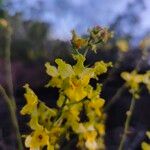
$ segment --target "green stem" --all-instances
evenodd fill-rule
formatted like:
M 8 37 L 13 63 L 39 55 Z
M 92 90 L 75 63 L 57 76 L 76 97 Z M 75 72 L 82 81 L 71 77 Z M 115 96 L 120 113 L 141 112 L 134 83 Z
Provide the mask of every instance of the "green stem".
M 122 138 L 119 146 L 118 150 L 123 150 L 124 144 L 126 140 L 129 129 L 130 123 L 132 116 L 135 105 L 135 100 L 132 96 L 132 98 L 130 106 L 129 111 L 127 111 L 127 118 L 126 118 L 124 130 Z
M 89 50 L 89 44 L 92 39 L 91 35 L 90 38 L 88 40 L 88 44 L 85 49 L 85 51 L 83 55 L 85 56 L 83 57 L 86 57 Z
M 87 48 L 84 53 L 85 54 L 83 54 L 85 58 L 87 54 L 89 49 Z
M 8 96 L 6 93 L 6 92 L 2 86 L 0 84 L 0 93 L 1 95 L 4 99 L 6 103 L 9 110 L 10 115 L 11 117 L 11 121 L 13 125 L 14 129 L 15 130 L 18 144 L 18 150 L 23 150 L 23 144 L 22 146 L 21 136 L 19 130 L 18 121 L 17 120 L 16 113 L 14 112 L 16 112 L 14 107 L 13 106 L 12 101 Z
M 126 84 L 123 84 L 117 91 L 113 97 L 111 99 L 108 104 L 104 107 L 103 111 L 106 112 L 107 112 L 114 103 L 116 103 L 116 102 L 125 90 L 126 88 Z M 140 66 L 143 61 L 144 60 L 145 60 L 148 55 L 147 56 L 147 52 L 145 48 L 142 52 L 142 56 L 141 57 L 137 63 L 134 70 L 140 71 L 138 70 L 140 70 Z M 106 84 L 105 82 L 104 84 Z
M 60 107 L 57 115 L 52 125 L 52 126 L 56 125 L 59 120 L 60 120 L 63 110 L 64 107 L 66 103 L 67 99 L 66 97 L 65 99 L 62 106 L 61 105 L 61 109 Z
M 75 50 L 76 54 L 80 54 L 78 50 L 76 48 Z
M 9 95 L 12 100 L 14 100 L 13 94 L 14 96 L 13 89 L 12 74 L 11 65 L 11 57 L 10 59 L 11 55 L 10 49 L 11 45 L 11 28 L 9 25 L 6 30 L 5 39 L 5 64 L 6 78 L 6 83 L 8 90 Z
M 81 103 L 89 100 L 90 99 L 85 99 L 87 98 L 83 99 L 79 101 L 75 102 L 72 102 L 68 104 L 66 105 L 69 106 Z
M 11 54 L 10 50 L 11 46 L 11 36 L 12 30 L 10 25 L 8 23 L 8 26 L 4 29 L 5 35 L 5 49 L 4 47 L 5 55 L 5 67 L 6 75 L 5 73 L 6 79 L 6 83 L 8 92 L 8 96 L 6 93 L 6 92 L 2 86 L 0 86 L 0 90 L 1 94 L 4 98 L 4 100 L 5 100 L 8 107 L 10 113 L 11 119 L 14 129 L 14 131 L 15 131 L 18 144 L 18 150 L 23 150 L 23 147 L 20 134 L 19 129 L 18 121 L 16 115 L 16 103 L 14 98 L 13 87 L 12 77 L 11 64 L 11 58 L 10 60 Z
M 62 118 L 61 119 L 62 115 L 61 117 L 63 110 L 64 106 L 70 106 L 73 105 L 81 103 L 88 100 L 89 99 L 84 99 L 80 101 L 76 102 L 74 102 L 67 104 L 66 103 L 67 98 L 66 98 L 62 106 L 59 111 L 57 117 L 56 115 L 56 119 L 55 119 L 53 124 L 51 125 L 56 125 Z M 65 105 L 65 104 L 66 104 L 67 105 Z

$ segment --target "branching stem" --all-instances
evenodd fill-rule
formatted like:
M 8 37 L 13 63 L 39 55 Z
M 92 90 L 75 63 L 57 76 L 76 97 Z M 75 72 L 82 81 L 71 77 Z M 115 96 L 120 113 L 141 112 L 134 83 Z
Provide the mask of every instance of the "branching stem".
M 124 145 L 126 140 L 129 129 L 130 123 L 133 113 L 133 112 L 135 105 L 135 100 L 132 96 L 132 98 L 130 106 L 129 111 L 127 111 L 127 118 L 126 118 L 124 130 L 122 138 L 119 146 L 118 150 L 123 150 Z
M 5 75 L 6 77 L 6 84 L 8 92 L 8 96 L 4 88 L 0 85 L 0 93 L 4 99 L 7 105 L 8 109 L 10 113 L 11 119 L 14 129 L 16 136 L 18 146 L 18 150 L 23 150 L 23 147 L 20 134 L 19 130 L 18 119 L 17 121 L 16 110 L 16 103 L 14 98 L 13 87 L 12 77 L 11 66 L 11 58 L 10 60 L 11 54 L 10 50 L 11 46 L 11 27 L 8 22 L 8 26 L 4 29 L 5 35 L 5 45 L 4 49 L 5 55 L 5 67 L 4 65 L 6 73 Z
M 21 136 L 19 130 L 18 121 L 17 120 L 15 108 L 13 106 L 12 100 L 10 99 L 6 93 L 6 92 L 2 86 L 0 84 L 0 95 L 2 96 L 6 103 L 11 117 L 11 121 L 13 125 L 15 131 L 18 144 L 18 150 L 23 150 L 23 144 L 22 146 Z
M 106 112 L 107 112 L 114 103 L 116 103 L 116 102 L 120 97 L 125 90 L 126 88 L 126 84 L 124 83 L 117 91 L 115 94 L 104 108 L 103 111 Z M 145 49 L 143 50 L 142 51 L 142 55 L 140 59 L 138 61 L 136 65 L 134 70 L 135 70 L 139 71 L 140 69 L 141 64 L 143 61 L 144 60 L 147 58 L 147 50 Z

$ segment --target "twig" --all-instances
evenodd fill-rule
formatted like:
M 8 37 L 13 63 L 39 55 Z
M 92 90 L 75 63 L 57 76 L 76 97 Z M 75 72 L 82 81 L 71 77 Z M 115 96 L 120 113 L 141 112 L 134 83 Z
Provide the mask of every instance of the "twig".
M 6 92 L 2 86 L 0 84 L 0 93 L 1 95 L 4 99 L 7 105 L 11 118 L 12 123 L 16 133 L 18 144 L 18 150 L 23 150 L 23 147 L 20 134 L 19 129 L 18 123 L 16 115 L 15 111 L 16 112 L 13 106 L 12 101 L 8 96 L 6 93 Z
M 127 117 L 125 122 L 125 126 L 122 138 L 119 146 L 118 150 L 123 150 L 124 144 L 126 140 L 129 128 L 130 123 L 132 116 L 135 105 L 135 100 L 132 96 L 132 98 L 130 106 L 129 111 L 127 111 Z
M 87 48 L 84 53 L 85 54 L 83 54 L 85 58 L 87 54 L 89 49 Z
M 4 47 L 5 55 L 5 67 L 4 65 L 6 73 L 5 75 L 6 77 L 6 83 L 8 91 L 8 96 L 7 94 L 3 87 L 0 84 L 0 91 L 2 96 L 3 96 L 6 103 L 8 107 L 8 109 L 10 113 L 12 123 L 15 131 L 18 144 L 18 150 L 23 150 L 23 147 L 20 134 L 19 129 L 18 121 L 16 115 L 16 103 L 14 98 L 13 87 L 12 77 L 11 66 L 11 58 L 10 60 L 11 54 L 10 50 L 11 44 L 11 35 L 12 31 L 11 26 L 10 27 L 8 20 L 7 23 L 8 25 L 4 28 L 5 36 L 5 49 Z
M 103 111 L 106 112 L 110 109 L 110 108 L 119 98 L 125 90 L 126 88 L 126 84 L 124 83 L 117 91 L 115 94 L 104 108 Z M 140 71 L 138 70 L 140 70 L 140 66 L 143 60 L 145 60 L 147 56 L 147 50 L 145 49 L 143 50 L 142 51 L 142 55 L 140 59 L 137 63 L 134 70 Z
M 60 121 L 63 110 L 63 109 L 65 106 L 67 99 L 66 97 L 61 107 L 58 111 L 57 115 L 53 122 L 51 127 L 54 126 Z
M 13 94 L 14 96 L 13 89 L 12 74 L 11 67 L 11 63 L 10 59 L 11 55 L 10 49 L 11 45 L 11 27 L 8 25 L 7 29 L 6 27 L 5 38 L 5 51 L 4 49 L 5 53 L 5 64 L 6 78 L 6 83 L 8 90 L 9 95 L 12 100 L 14 100 Z

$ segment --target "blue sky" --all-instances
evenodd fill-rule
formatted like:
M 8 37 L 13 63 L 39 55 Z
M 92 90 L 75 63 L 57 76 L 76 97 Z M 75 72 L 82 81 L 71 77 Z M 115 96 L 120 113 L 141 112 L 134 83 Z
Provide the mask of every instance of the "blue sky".
M 8 2 L 12 2 L 12 4 L 10 8 L 9 6 L 9 11 L 12 15 L 13 14 L 18 11 L 19 11 L 23 12 L 24 16 L 24 18 L 28 19 L 32 18 L 45 21 L 51 24 L 52 26 L 53 36 L 56 38 L 64 39 L 68 39 L 70 36 L 70 32 L 72 29 L 76 29 L 81 34 L 86 32 L 86 29 L 92 26 L 96 25 L 109 26 L 109 25 L 116 17 L 118 15 L 122 13 L 126 10 L 128 3 L 132 3 L 137 0 L 5 0 L 5 4 L 8 4 Z M 137 12 L 140 18 L 140 23 L 138 27 L 137 25 L 137 29 L 134 29 L 134 35 L 139 34 L 150 28 L 150 21 L 149 17 L 150 11 L 150 0 L 143 0 L 145 3 L 145 8 L 143 9 L 140 8 L 141 12 Z

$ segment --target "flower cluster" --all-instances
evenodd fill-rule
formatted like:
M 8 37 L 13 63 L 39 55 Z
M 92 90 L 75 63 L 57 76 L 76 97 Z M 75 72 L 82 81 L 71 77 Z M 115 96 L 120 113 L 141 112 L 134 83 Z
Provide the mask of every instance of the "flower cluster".
M 61 145 L 61 141 L 65 139 L 66 140 L 71 141 L 71 137 L 77 137 L 77 147 L 83 149 L 93 150 L 100 149 L 104 149 L 104 145 L 103 140 L 105 132 L 105 127 L 104 123 L 105 119 L 105 114 L 101 111 L 105 101 L 100 95 L 102 86 L 98 83 L 96 87 L 93 87 L 90 83 L 90 79 L 98 79 L 99 76 L 107 72 L 108 68 L 112 66 L 111 62 L 107 63 L 103 61 L 98 61 L 90 67 L 84 65 L 86 59 L 84 55 L 80 53 L 72 55 L 76 62 L 73 66 L 60 59 L 56 59 L 55 62 L 57 66 L 52 66 L 48 61 L 45 65 L 46 69 L 46 73 L 51 77 L 46 87 L 54 87 L 59 89 L 59 96 L 57 100 L 57 107 L 51 108 L 45 105 L 45 103 L 39 100 L 35 93 L 30 89 L 29 85 L 25 85 L 26 92 L 25 96 L 27 103 L 22 109 L 21 112 L 22 115 L 30 115 L 30 120 L 28 124 L 32 130 L 31 134 L 25 136 L 25 146 L 31 149 L 31 150 L 36 149 L 40 150 L 46 147 L 48 150 L 59 149 Z M 94 37 L 97 41 L 99 36 L 101 41 L 106 42 L 108 39 L 107 31 L 97 27 L 89 31 L 92 35 L 90 42 L 94 42 Z M 87 41 L 79 37 L 73 32 L 72 44 L 73 43 L 75 47 L 79 49 L 80 47 L 85 46 Z
M 138 74 L 137 71 L 133 70 L 135 71 L 130 72 L 132 73 L 126 72 L 121 73 L 121 77 L 125 80 L 126 80 L 126 84 L 130 89 L 130 91 L 135 97 L 137 99 L 139 98 L 140 86 L 140 84 L 145 84 L 149 92 L 150 90 L 150 71 L 148 71 L 144 74 Z
M 101 109 L 104 104 L 104 99 L 100 98 L 101 85 L 97 84 L 96 90 L 89 84 L 91 78 L 96 78 L 100 75 L 107 72 L 107 68 L 112 65 L 109 63 L 105 63 L 102 61 L 95 63 L 93 67 L 84 67 L 85 56 L 79 54 L 72 57 L 78 62 L 73 66 L 69 65 L 60 59 L 56 59 L 57 66 L 59 67 L 51 66 L 49 62 L 45 64 L 47 73 L 51 78 L 47 86 L 50 86 L 59 88 L 59 97 L 57 103 L 58 109 L 52 108 L 47 107 L 44 103 L 40 101 L 33 91 L 29 87 L 29 85 L 25 85 L 26 91 L 25 97 L 28 103 L 22 108 L 21 113 L 23 115 L 27 114 L 31 116 L 31 121 L 30 119 L 29 125 L 33 131 L 31 134 L 26 137 L 25 144 L 27 147 L 34 148 L 41 148 L 47 145 L 47 149 L 53 149 L 59 146 L 59 141 L 62 135 L 65 135 L 68 140 L 70 135 L 69 130 L 71 130 L 75 134 L 79 136 L 78 147 L 85 147 L 88 149 L 97 149 L 97 147 L 103 146 L 100 136 L 103 136 L 105 132 L 105 128 L 103 122 L 104 121 Z M 88 119 L 88 121 L 82 122 L 81 119 L 83 110 L 85 111 L 85 115 Z
M 93 28 L 88 30 L 89 32 L 89 34 L 84 38 L 77 35 L 75 31 L 72 31 L 72 36 L 73 34 L 71 42 L 74 49 L 85 49 L 83 48 L 93 50 L 95 53 L 97 49 L 100 44 L 102 44 L 106 43 L 111 37 L 112 39 L 113 33 L 108 30 L 107 28 L 104 28 L 97 26 Z

